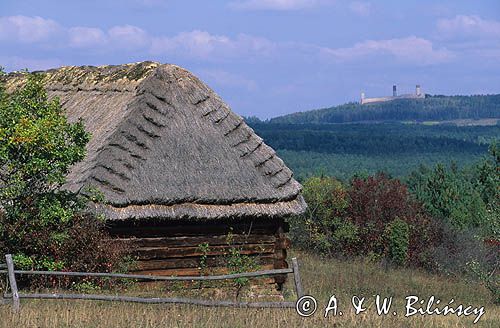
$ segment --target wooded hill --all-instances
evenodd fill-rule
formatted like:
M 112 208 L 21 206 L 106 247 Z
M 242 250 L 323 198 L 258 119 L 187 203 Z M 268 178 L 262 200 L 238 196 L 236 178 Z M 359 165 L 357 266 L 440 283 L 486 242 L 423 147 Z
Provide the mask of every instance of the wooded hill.
M 280 156 L 293 171 L 299 181 L 309 176 L 325 174 L 348 180 L 354 173 L 365 172 L 373 175 L 378 171 L 384 171 L 394 176 L 404 177 L 421 164 L 433 165 L 439 162 L 448 164 L 454 162 L 461 166 L 470 165 L 486 154 L 489 145 L 500 137 L 500 126 L 471 126 L 404 124 L 398 123 L 366 124 L 279 124 L 252 122 L 251 126 Z
M 426 95 L 426 99 L 401 99 L 388 102 L 362 105 L 354 102 L 327 108 L 294 113 L 270 119 L 270 123 L 290 123 L 294 124 L 317 123 L 337 123 L 395 121 L 444 121 L 466 119 L 473 119 L 500 118 L 500 94 L 494 95 L 453 96 L 431 95 Z

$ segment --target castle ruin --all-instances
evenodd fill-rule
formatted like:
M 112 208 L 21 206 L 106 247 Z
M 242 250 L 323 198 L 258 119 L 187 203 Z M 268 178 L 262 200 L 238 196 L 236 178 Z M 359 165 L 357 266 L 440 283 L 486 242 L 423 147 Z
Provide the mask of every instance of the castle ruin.
M 382 97 L 370 98 L 366 98 L 364 92 L 361 93 L 361 99 L 360 103 L 363 104 L 375 103 L 384 102 L 390 101 L 398 99 L 424 99 L 425 95 L 422 91 L 420 85 L 416 85 L 415 93 L 413 94 L 407 94 L 397 95 L 397 86 L 393 84 L 393 94 L 392 96 Z

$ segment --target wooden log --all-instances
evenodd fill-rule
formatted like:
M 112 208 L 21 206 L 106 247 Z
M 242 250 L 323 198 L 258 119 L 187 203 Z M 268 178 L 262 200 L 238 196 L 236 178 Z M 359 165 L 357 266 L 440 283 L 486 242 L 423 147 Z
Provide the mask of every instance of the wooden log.
M 8 272 L 8 275 L 9 283 L 12 295 L 13 306 L 13 310 L 14 312 L 18 312 L 20 308 L 20 304 L 19 297 L 15 275 L 14 265 L 13 260 L 11 254 L 6 254 L 8 255 L 5 255 Z
M 216 256 L 228 254 L 232 246 L 215 246 L 211 247 L 210 246 L 208 251 L 204 252 L 198 247 L 167 247 L 145 248 L 141 248 L 133 251 L 133 254 L 141 260 L 169 258 L 198 257 L 203 255 L 210 256 Z M 275 244 L 250 244 L 248 245 L 242 245 L 237 248 L 242 255 L 259 254 L 270 254 L 275 252 Z
M 185 268 L 196 268 L 200 267 L 201 257 L 193 257 L 189 258 L 171 258 L 163 259 L 141 260 L 135 261 L 131 270 L 140 271 L 164 269 Z M 265 265 L 274 263 L 276 268 L 287 268 L 282 266 L 285 263 L 284 258 L 279 258 L 274 254 L 267 254 L 262 256 L 256 255 L 250 255 L 251 258 L 254 258 L 258 265 Z M 205 259 L 205 267 L 210 268 L 219 266 L 223 266 L 227 262 L 219 256 L 210 256 Z M 279 263 L 279 267 L 275 264 Z
M 177 276 L 181 277 L 186 276 L 198 276 L 204 274 L 201 269 L 202 268 L 185 268 L 163 269 L 155 270 L 135 271 L 131 271 L 135 274 L 139 274 L 141 275 L 145 274 L 159 276 Z M 212 267 L 207 269 L 210 271 L 210 274 L 223 275 L 229 274 L 229 269 L 226 267 Z M 264 265 L 260 266 L 260 269 L 265 271 L 274 269 L 274 263 L 269 265 Z
M 112 239 L 111 242 L 122 242 L 131 247 L 146 247 L 185 246 L 197 246 L 203 244 L 207 244 L 211 247 L 212 246 L 228 245 L 227 240 L 227 235 L 216 235 L 214 236 L 188 236 L 166 237 L 153 237 L 149 238 L 147 237 L 139 238 L 141 237 L 120 238 Z M 272 244 L 276 242 L 277 238 L 272 235 L 256 235 L 252 234 L 248 235 L 240 234 L 233 234 L 231 243 L 232 245 L 251 244 Z
M 223 275 L 199 276 L 185 276 L 181 277 L 171 276 L 162 276 L 148 275 L 128 274 L 106 273 L 69 272 L 49 271 L 34 271 L 16 270 L 13 272 L 17 274 L 28 275 L 62 276 L 98 277 L 120 278 L 131 279 L 162 281 L 193 281 L 197 280 L 202 281 L 232 279 L 247 277 L 256 277 L 280 274 L 292 273 L 293 269 L 281 269 L 279 270 L 262 270 L 258 271 Z
M 249 308 L 294 308 L 295 304 L 292 302 L 241 302 L 227 301 L 205 300 L 182 298 L 145 298 L 125 296 L 98 295 L 86 294 L 43 294 L 20 294 L 19 296 L 24 299 L 70 299 L 87 300 L 110 301 L 131 302 L 153 304 L 187 304 L 211 307 L 226 307 Z
M 7 268 L 7 264 L 1 263 L 0 264 L 0 269 L 6 269 Z

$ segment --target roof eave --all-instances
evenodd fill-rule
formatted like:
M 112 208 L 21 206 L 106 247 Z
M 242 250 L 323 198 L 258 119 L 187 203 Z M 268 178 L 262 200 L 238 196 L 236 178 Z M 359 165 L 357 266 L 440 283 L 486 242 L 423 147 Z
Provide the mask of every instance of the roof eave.
M 272 203 L 236 203 L 228 205 L 184 203 L 171 205 L 158 205 L 154 204 L 146 205 L 131 205 L 124 207 L 115 207 L 111 205 L 94 205 L 93 212 L 104 215 L 107 221 L 141 220 L 154 219 L 177 220 L 210 220 L 252 217 L 274 218 L 281 217 L 286 217 L 303 214 L 307 206 L 302 196 L 289 201 L 283 201 Z

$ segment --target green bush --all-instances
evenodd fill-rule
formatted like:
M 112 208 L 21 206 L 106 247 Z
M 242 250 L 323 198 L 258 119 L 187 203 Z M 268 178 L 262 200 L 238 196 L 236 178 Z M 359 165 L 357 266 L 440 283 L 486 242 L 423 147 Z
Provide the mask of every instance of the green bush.
M 408 223 L 399 219 L 394 219 L 386 228 L 386 235 L 388 246 L 388 252 L 389 258 L 391 262 L 398 265 L 405 265 L 408 257 L 410 230 Z
M 304 182 L 303 195 L 308 205 L 308 208 L 304 216 L 293 217 L 290 221 L 290 233 L 295 245 L 307 249 L 313 249 L 323 254 L 330 254 L 341 250 L 343 245 L 348 246 L 351 240 L 356 239 L 357 234 L 356 227 L 344 220 L 345 212 L 348 206 L 347 192 L 341 182 L 335 179 L 327 177 L 313 177 Z

